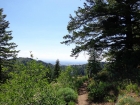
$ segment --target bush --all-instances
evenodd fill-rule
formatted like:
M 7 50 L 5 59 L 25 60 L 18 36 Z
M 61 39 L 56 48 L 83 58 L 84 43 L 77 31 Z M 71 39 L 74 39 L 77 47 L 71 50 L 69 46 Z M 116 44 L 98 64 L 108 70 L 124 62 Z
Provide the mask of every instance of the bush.
M 68 87 L 64 88 L 60 88 L 58 91 L 58 96 L 62 97 L 64 99 L 66 103 L 72 102 L 76 102 L 77 100 L 78 94 L 72 89 Z
M 68 105 L 75 105 L 75 102 L 69 102 Z
M 95 102 L 109 101 L 113 101 L 111 102 L 115 101 L 116 97 L 118 93 L 117 89 L 111 84 L 106 82 L 100 82 L 102 81 L 98 82 L 94 81 L 90 83 L 88 87 L 89 95 L 89 99 Z
M 48 83 L 47 78 L 43 78 L 45 77 L 45 72 L 49 71 L 48 70 L 46 67 L 41 64 L 34 61 L 30 61 L 32 62 L 28 62 L 26 66 L 21 64 L 17 65 L 16 64 L 15 72 L 11 72 L 9 75 L 11 76 L 11 79 L 6 81 L 6 83 L 1 85 L 0 86 L 0 105 L 65 105 L 65 101 L 57 95 L 57 89 L 53 85 Z
M 77 89 L 80 88 L 80 85 L 81 87 L 83 83 L 88 80 L 88 77 L 86 76 L 81 76 L 83 77 L 78 77 L 76 80 L 75 85 Z
M 109 80 L 109 71 L 105 70 L 103 70 L 97 73 L 97 77 L 96 78 L 102 81 L 104 81 L 104 82 Z
M 88 88 L 87 88 L 89 92 L 96 84 L 96 82 L 92 79 L 89 80 Z
M 70 66 L 69 66 L 63 71 L 62 71 L 57 79 L 57 82 L 62 85 L 60 86 L 64 88 L 69 87 L 75 90 L 79 89 L 78 88 L 78 85 L 79 84 L 82 82 L 78 81 L 80 82 L 78 83 L 77 78 L 77 75 L 73 74 L 74 71 L 75 73 L 75 69 L 74 69 Z
M 104 98 L 107 93 L 105 90 L 105 88 L 109 85 L 103 82 L 100 82 L 98 83 L 93 84 L 88 87 L 89 91 L 89 98 L 94 101 L 99 102 L 99 101 L 103 101 Z
M 134 84 L 130 82 L 130 84 L 126 86 L 126 90 L 129 92 L 133 92 L 131 93 L 135 92 L 133 93 L 139 93 L 139 89 L 138 84 L 134 83 L 136 84 Z
M 118 100 L 116 104 L 117 105 L 137 105 L 139 104 L 135 102 L 135 99 L 129 96 L 123 95 L 119 95 Z
M 136 93 L 138 96 L 138 94 L 140 91 L 140 89 L 137 83 L 132 83 L 130 80 L 126 79 L 127 80 L 119 81 L 118 82 L 118 86 L 117 86 L 120 93 L 121 94 L 123 94 L 126 93 L 124 94 L 129 93 Z

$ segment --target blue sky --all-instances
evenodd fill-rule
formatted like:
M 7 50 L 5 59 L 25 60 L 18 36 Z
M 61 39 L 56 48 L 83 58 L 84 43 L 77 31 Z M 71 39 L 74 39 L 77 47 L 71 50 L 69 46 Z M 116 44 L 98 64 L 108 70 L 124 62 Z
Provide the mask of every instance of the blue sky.
M 6 20 L 10 21 L 10 28 L 7 30 L 12 30 L 13 42 L 14 42 L 18 45 L 17 50 L 21 50 L 20 51 L 18 55 L 20 57 L 29 57 L 30 55 L 29 51 L 32 51 L 34 58 L 38 58 L 40 60 L 49 61 L 53 61 L 55 62 L 57 58 L 61 61 L 74 62 L 76 62 L 80 64 L 80 62 L 87 62 L 88 57 L 84 52 L 80 54 L 80 55 L 76 60 L 74 57 L 70 57 L 71 51 L 71 49 L 75 46 L 74 44 L 69 46 L 64 45 L 59 43 L 63 41 L 63 36 L 67 34 L 68 34 L 67 27 L 68 23 L 70 20 L 69 16 L 71 13 L 74 17 L 74 11 L 78 9 L 79 6 L 82 7 L 84 2 L 86 1 L 82 0 L 0 0 L 0 8 L 1 8 L 5 9 L 3 13 L 7 15 Z

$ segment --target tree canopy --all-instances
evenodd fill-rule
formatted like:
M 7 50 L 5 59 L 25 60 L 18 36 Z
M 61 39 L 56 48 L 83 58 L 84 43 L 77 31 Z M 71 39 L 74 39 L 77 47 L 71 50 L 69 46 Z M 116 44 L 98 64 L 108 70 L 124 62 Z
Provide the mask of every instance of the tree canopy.
M 11 41 L 13 37 L 11 36 L 12 32 L 10 31 L 5 30 L 10 27 L 7 26 L 9 26 L 9 22 L 5 20 L 4 20 L 6 16 L 7 15 L 3 15 L 3 9 L 0 9 L 0 79 L 2 79 L 2 69 L 3 67 L 7 67 L 12 66 L 11 63 L 11 61 L 10 60 L 16 57 L 16 56 L 18 52 L 19 51 L 17 51 L 14 49 L 18 46 L 14 43 L 12 42 Z
M 55 79 L 58 78 L 58 77 L 60 73 L 60 66 L 59 59 L 57 59 L 56 62 L 54 69 L 54 77 Z
M 140 10 L 139 5 L 140 7 L 140 1 L 138 0 L 86 0 L 86 1 L 83 8 L 79 7 L 77 11 L 75 11 L 76 16 L 74 16 L 74 17 L 70 15 L 70 20 L 67 27 L 69 34 L 64 36 L 65 41 L 61 43 L 68 44 L 75 43 L 76 47 L 72 50 L 72 56 L 78 56 L 78 54 L 82 51 L 87 51 L 91 48 L 93 48 L 98 51 L 102 51 L 106 50 L 111 51 L 118 51 L 126 49 L 132 51 L 140 47 L 140 24 L 139 26 L 140 20 Z

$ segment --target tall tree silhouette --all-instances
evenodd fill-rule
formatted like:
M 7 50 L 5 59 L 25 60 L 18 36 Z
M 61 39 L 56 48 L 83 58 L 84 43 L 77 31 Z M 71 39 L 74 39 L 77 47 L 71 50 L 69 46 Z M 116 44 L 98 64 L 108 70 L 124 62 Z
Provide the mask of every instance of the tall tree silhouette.
M 113 62 L 117 62 L 114 64 L 118 72 L 124 71 L 132 70 L 132 68 L 136 68 L 139 63 L 140 65 L 140 57 L 138 53 L 140 53 L 140 1 L 138 0 L 86 0 L 86 1 L 83 8 L 79 7 L 77 11 L 75 11 L 76 16 L 74 16 L 74 17 L 70 15 L 70 20 L 68 24 L 67 29 L 69 32 L 69 34 L 64 36 L 64 41 L 60 43 L 68 45 L 74 43 L 76 44 L 76 47 L 72 49 L 71 57 L 72 56 L 77 57 L 81 51 L 88 51 L 89 53 L 90 48 L 94 48 L 97 52 L 104 52 L 108 54 L 112 59 L 109 59 Z M 128 62 L 128 60 L 129 57 L 131 62 Z M 124 65 L 132 65 L 128 67 Z M 136 64 L 132 64 L 132 62 L 135 62 L 135 63 Z M 134 55 L 135 57 L 135 61 L 134 60 Z
M 57 58 L 54 70 L 54 79 L 58 78 L 58 77 L 60 73 L 60 67 L 59 60 Z
M 10 31 L 5 30 L 10 27 L 7 26 L 9 26 L 9 22 L 5 20 L 4 20 L 6 16 L 6 15 L 1 14 L 3 13 L 3 9 L 0 9 L 0 80 L 2 80 L 2 71 L 3 67 L 11 67 L 12 65 L 11 59 L 15 58 L 18 52 L 17 50 L 16 52 L 15 48 L 18 46 L 14 43 L 12 42 L 11 41 L 13 37 L 11 36 L 12 32 Z
M 84 3 L 84 8 L 79 7 L 77 11 L 75 11 L 76 15 L 77 16 L 73 17 L 70 15 L 70 19 L 71 19 L 67 27 L 68 30 L 70 34 L 67 35 L 63 37 L 66 40 L 61 43 L 68 44 L 75 43 L 76 47 L 72 50 L 72 56 L 77 55 L 82 51 L 85 50 L 89 50 L 89 48 L 94 48 L 99 51 L 100 50 L 108 49 L 113 50 L 119 50 L 126 49 L 133 50 L 133 47 L 137 45 L 140 46 L 140 24 L 139 26 L 140 20 L 140 7 L 139 9 L 140 1 L 138 0 L 85 0 L 88 2 Z

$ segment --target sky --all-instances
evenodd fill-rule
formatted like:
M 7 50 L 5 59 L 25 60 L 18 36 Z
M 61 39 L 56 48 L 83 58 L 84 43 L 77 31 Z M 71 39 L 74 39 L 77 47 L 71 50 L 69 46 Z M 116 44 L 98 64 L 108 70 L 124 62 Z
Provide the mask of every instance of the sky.
M 54 63 L 57 59 L 64 64 L 68 63 L 79 64 L 87 63 L 88 57 L 84 52 L 80 54 L 78 58 L 76 60 L 75 57 L 70 57 L 71 51 L 75 46 L 74 44 L 69 46 L 68 46 L 64 44 L 60 44 L 60 42 L 64 41 L 63 36 L 67 35 L 68 34 L 67 27 L 68 23 L 70 20 L 69 15 L 72 14 L 72 16 L 75 16 L 74 10 L 75 12 L 79 7 L 83 7 L 83 2 L 84 4 L 85 0 L 0 0 L 0 8 L 3 8 L 3 14 L 6 14 L 7 16 L 5 20 L 9 21 L 10 25 L 8 26 L 11 27 L 7 30 L 12 30 L 13 42 L 14 42 L 19 46 L 15 49 L 20 50 L 18 57 L 30 57 L 30 51 L 32 51 L 32 53 L 35 59 L 38 58 L 38 60 L 42 60 L 48 62 Z

